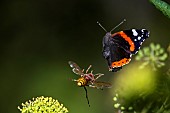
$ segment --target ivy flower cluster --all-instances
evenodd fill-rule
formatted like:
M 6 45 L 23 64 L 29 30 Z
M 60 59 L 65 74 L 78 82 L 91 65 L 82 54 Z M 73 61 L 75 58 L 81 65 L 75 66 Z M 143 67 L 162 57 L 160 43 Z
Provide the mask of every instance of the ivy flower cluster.
M 64 104 L 61 104 L 57 101 L 59 100 L 56 100 L 51 97 L 47 97 L 41 96 L 42 97 L 33 98 L 33 99 L 28 101 L 24 103 L 22 103 L 22 107 L 18 107 L 18 108 L 21 112 L 22 113 L 66 113 L 68 112 L 67 108 L 62 105 Z
M 150 64 L 152 66 L 153 70 L 157 70 L 157 68 L 159 68 L 165 65 L 165 62 L 163 62 L 167 59 L 168 55 L 167 52 L 165 52 L 164 48 L 161 47 L 160 44 L 157 44 L 151 43 L 149 47 L 145 47 L 139 51 L 136 57 L 136 60 L 141 60 L 143 62 L 141 66 L 140 67 L 140 68 L 144 68 L 146 66 Z

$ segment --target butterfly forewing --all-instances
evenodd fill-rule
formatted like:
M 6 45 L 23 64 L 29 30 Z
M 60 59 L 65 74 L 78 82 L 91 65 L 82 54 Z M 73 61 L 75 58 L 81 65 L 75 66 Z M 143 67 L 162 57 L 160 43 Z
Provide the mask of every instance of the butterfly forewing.
M 72 61 L 67 62 L 69 63 L 70 67 L 71 67 L 73 72 L 76 74 L 80 75 L 84 74 L 80 67 L 74 62 Z
M 149 31 L 145 29 L 133 29 L 129 30 L 125 30 L 123 31 L 127 36 L 131 38 L 132 42 L 134 42 L 135 48 L 135 50 L 131 52 L 133 53 L 131 54 L 135 54 L 139 51 L 140 47 L 145 40 L 145 39 L 149 37 Z

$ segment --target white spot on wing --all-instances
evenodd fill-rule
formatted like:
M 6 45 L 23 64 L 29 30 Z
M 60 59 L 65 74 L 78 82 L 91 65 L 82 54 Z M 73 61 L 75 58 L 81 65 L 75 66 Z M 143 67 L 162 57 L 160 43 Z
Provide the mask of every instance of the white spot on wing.
M 141 38 L 142 37 L 138 36 L 138 40 L 141 40 Z
M 134 29 L 132 29 L 133 35 L 136 36 L 138 35 L 137 31 Z
M 143 31 L 147 29 L 143 29 L 140 31 L 145 32 Z
M 132 54 L 130 54 L 130 57 L 132 57 Z M 130 60 L 131 60 L 131 59 L 130 58 Z

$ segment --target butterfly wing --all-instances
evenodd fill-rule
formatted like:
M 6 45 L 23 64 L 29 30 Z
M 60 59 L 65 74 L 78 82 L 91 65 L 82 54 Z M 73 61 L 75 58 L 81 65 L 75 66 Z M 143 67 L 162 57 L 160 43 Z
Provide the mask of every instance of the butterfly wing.
M 107 61 L 109 66 L 109 70 L 113 72 L 115 72 L 121 69 L 123 65 L 128 64 L 130 62 L 131 58 L 131 53 L 129 49 L 130 47 L 128 43 L 124 40 L 123 39 L 119 34 L 114 34 L 116 35 L 110 36 L 108 43 L 107 41 L 107 44 L 104 44 L 103 47 L 104 47 L 103 50 L 103 55 L 104 57 Z
M 121 69 L 123 65 L 128 64 L 130 62 L 132 54 L 136 54 L 139 51 L 140 47 L 145 40 L 145 39 L 149 37 L 149 31 L 145 29 L 133 29 L 129 30 L 126 30 L 115 33 L 116 34 L 106 33 L 106 34 L 103 39 L 103 55 L 104 57 L 107 61 L 109 66 L 109 70 L 115 72 Z
M 139 50 L 142 44 L 145 40 L 145 39 L 149 37 L 149 33 L 150 33 L 148 30 L 144 29 L 133 29 L 129 30 L 125 30 L 123 31 L 131 40 L 134 44 L 134 51 L 131 51 L 132 54 L 136 54 Z
M 127 52 L 125 49 L 120 46 L 115 45 L 117 44 L 112 44 L 110 47 L 110 54 L 111 52 L 110 57 L 110 62 L 108 62 L 110 66 L 111 71 L 115 72 L 121 69 L 122 67 L 123 66 L 129 63 L 131 59 L 131 53 Z

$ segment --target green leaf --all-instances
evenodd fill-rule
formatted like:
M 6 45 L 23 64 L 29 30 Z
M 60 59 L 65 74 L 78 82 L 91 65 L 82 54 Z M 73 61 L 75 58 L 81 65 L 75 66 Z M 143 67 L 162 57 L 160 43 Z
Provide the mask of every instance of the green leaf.
M 170 18 L 170 5 L 165 2 L 161 0 L 150 0 L 151 3 L 155 5 L 155 7 L 161 11 L 162 11 L 163 14 Z

